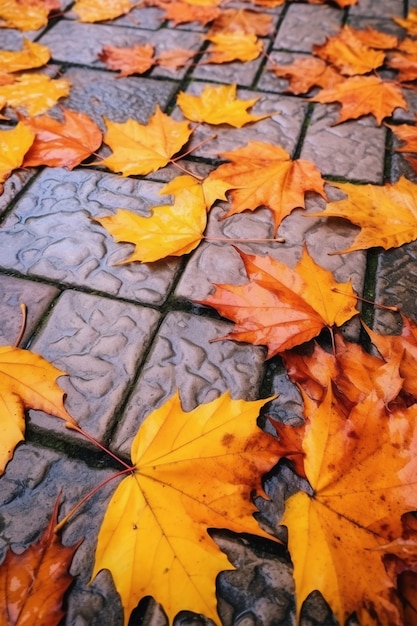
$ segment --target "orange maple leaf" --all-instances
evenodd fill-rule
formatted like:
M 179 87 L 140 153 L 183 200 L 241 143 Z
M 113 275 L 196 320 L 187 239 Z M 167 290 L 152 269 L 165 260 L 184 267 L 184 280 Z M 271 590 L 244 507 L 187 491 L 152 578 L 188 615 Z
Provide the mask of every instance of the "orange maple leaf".
M 335 124 L 351 119 L 356 119 L 364 115 L 373 114 L 380 125 L 385 117 L 390 116 L 397 107 L 407 109 L 407 104 L 400 88 L 394 83 L 385 81 L 377 76 L 353 76 L 332 88 L 323 89 L 315 96 L 311 100 L 322 103 L 340 102 L 342 106 L 339 117 Z
M 263 49 L 263 43 L 257 39 L 256 35 L 252 33 L 246 33 L 242 31 L 235 31 L 231 32 L 219 32 L 215 34 L 206 36 L 205 39 L 213 44 L 208 51 L 208 57 L 205 63 L 214 63 L 218 64 L 235 61 L 249 61 L 254 60 L 259 57 Z
M 155 64 L 154 53 L 154 47 L 151 44 L 135 45 L 131 47 L 119 47 L 108 45 L 103 47 L 102 51 L 97 56 L 103 61 L 108 69 L 115 70 L 121 70 L 119 77 L 124 77 L 135 73 L 142 74 L 151 68 Z
M 407 82 L 415 80 L 417 77 L 417 53 L 412 54 L 397 52 L 393 52 L 388 55 L 387 60 L 387 65 L 392 68 L 398 71 L 397 80 L 401 82 Z
M 175 1 L 168 2 L 164 1 L 156 4 L 165 10 L 164 18 L 173 22 L 174 26 L 184 23 L 194 22 L 198 22 L 204 25 L 212 21 L 220 15 L 221 13 L 220 9 L 216 6 L 211 5 L 205 6 L 192 5 L 186 2 L 179 1 Z
M 43 27 L 48 23 L 49 7 L 41 0 L 3 0 L 0 4 L 0 28 L 14 28 L 23 31 L 37 30 Z
M 75 5 L 71 8 L 76 14 L 81 22 L 94 22 L 108 20 L 112 20 L 128 13 L 136 6 L 129 1 L 131 0 L 108 0 L 104 3 L 100 0 L 76 0 Z
M 74 554 L 81 542 L 71 546 L 64 546 L 61 542 L 59 537 L 54 531 L 57 521 L 59 501 L 57 500 L 48 526 L 40 538 L 29 546 L 22 554 L 16 554 L 9 548 L 0 567 L 0 622 L 6 626 L 14 626 L 20 624 L 29 624 L 33 626 L 58 626 L 66 612 L 63 608 L 64 595 L 75 578 L 68 572 Z
M 286 91 L 297 95 L 307 93 L 312 87 L 317 86 L 324 88 L 332 88 L 346 79 L 343 76 L 321 59 L 314 57 L 309 57 L 305 58 L 297 59 L 291 64 L 287 65 L 279 65 L 275 64 L 268 69 L 273 72 L 277 77 L 281 77 L 289 79 L 289 85 Z
M 236 322 L 233 330 L 221 339 L 229 339 L 261 345 L 266 345 L 268 349 L 267 359 L 275 355 L 307 341 L 318 335 L 323 328 L 341 325 L 358 313 L 356 308 L 355 295 L 350 282 L 338 285 L 330 272 L 317 265 L 304 248 L 302 256 L 295 269 L 291 269 L 284 264 L 268 256 L 251 256 L 240 252 L 249 281 L 243 285 L 215 285 L 216 292 L 199 302 L 214 308 L 223 316 Z M 332 291 L 337 284 L 343 294 Z
M 248 34 L 253 34 L 259 36 L 266 36 L 271 33 L 273 26 L 272 16 L 264 13 L 260 13 L 256 11 L 244 9 L 224 9 L 214 21 L 207 35 L 211 36 L 220 32 L 242 32 Z
M 34 142 L 24 156 L 23 167 L 29 167 L 44 165 L 55 167 L 65 167 L 71 170 L 98 149 L 102 142 L 102 132 L 94 121 L 88 115 L 74 111 L 63 109 L 63 122 L 47 115 L 39 116 L 35 118 L 20 118 L 25 125 L 35 134 Z
M 3 188 L 3 182 L 7 179 L 14 169 L 20 167 L 23 163 L 24 156 L 31 146 L 35 137 L 34 133 L 23 124 L 19 122 L 13 130 L 0 130 L 0 194 Z
M 354 33 L 355 37 L 365 45 L 368 47 L 376 49 L 388 50 L 397 47 L 398 43 L 398 37 L 395 36 L 388 33 L 377 30 L 369 26 L 364 29 L 360 30 L 350 27 L 351 32 Z
M 410 35 L 414 36 L 417 35 L 417 8 L 411 8 L 408 13 L 407 18 L 393 17 L 394 21 L 407 31 Z
M 181 48 L 176 48 L 174 49 L 168 50 L 161 52 L 155 61 L 159 66 L 175 71 L 180 68 L 185 66 L 188 61 L 195 56 L 196 53 L 193 51 Z
M 417 152 L 417 127 L 409 124 L 405 124 L 393 125 L 386 124 L 396 136 L 399 139 L 405 143 L 404 145 L 395 149 L 396 152 Z M 414 120 L 415 124 L 417 121 L 417 115 Z
M 221 165 L 209 175 L 208 180 L 215 180 L 220 179 L 230 184 L 229 188 L 234 190 L 230 193 L 231 201 L 231 208 L 225 217 L 248 210 L 254 210 L 262 206 L 268 207 L 273 213 L 276 232 L 282 220 L 296 208 L 304 207 L 304 196 L 307 191 L 313 191 L 325 198 L 324 182 L 318 169 L 312 162 L 300 159 L 292 161 L 289 154 L 281 147 L 271 144 L 260 142 L 251 142 L 245 146 L 230 152 L 220 153 L 221 157 L 232 162 Z

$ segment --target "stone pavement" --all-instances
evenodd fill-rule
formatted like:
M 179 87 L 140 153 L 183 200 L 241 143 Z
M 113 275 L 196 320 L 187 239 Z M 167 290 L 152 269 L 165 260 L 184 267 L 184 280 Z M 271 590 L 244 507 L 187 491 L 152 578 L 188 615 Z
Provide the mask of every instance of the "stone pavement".
M 132 247 L 118 244 L 91 218 L 112 214 L 119 206 L 147 216 L 150 207 L 161 202 L 157 191 L 177 173 L 170 166 L 148 177 L 121 178 L 100 168 L 77 168 L 73 171 L 47 168 L 15 173 L 7 182 L 0 203 L 0 344 L 13 346 L 21 324 L 19 302 L 28 305 L 28 322 L 20 346 L 30 348 L 70 375 L 59 380 L 67 395 L 67 408 L 88 432 L 128 460 L 131 441 L 144 417 L 179 389 L 185 411 L 230 390 L 234 398 L 253 399 L 280 392 L 270 411 L 287 422 L 300 420 L 301 402 L 277 358 L 265 363 L 265 348 L 225 341 L 210 343 L 210 339 L 223 335 L 233 326 L 194 301 L 208 296 L 213 282 L 241 284 L 245 278 L 239 258 L 232 246 L 205 242 L 190 256 L 151 264 L 116 265 Z M 216 139 L 197 149 L 188 159 L 187 169 L 205 174 L 218 163 L 216 155 L 255 140 L 276 143 L 297 157 L 313 160 L 327 179 L 376 183 L 395 182 L 402 172 L 415 179 L 403 157 L 392 152 L 396 144 L 390 131 L 370 117 L 333 126 L 339 106 L 312 104 L 302 98 L 285 94 L 286 81 L 269 72 L 265 57 L 249 62 L 187 67 L 175 73 L 156 67 L 146 75 L 117 79 L 96 56 L 104 44 L 124 46 L 151 41 L 157 52 L 181 46 L 198 51 L 202 47 L 201 24 L 187 24 L 176 28 L 162 20 L 159 8 L 140 8 L 121 18 L 103 24 L 80 24 L 69 12 L 52 21 L 44 31 L 28 33 L 30 38 L 47 45 L 53 53 L 49 71 L 69 79 L 73 86 L 64 106 L 88 113 L 104 130 L 103 117 L 122 122 L 130 117 L 145 124 L 157 105 L 179 119 L 175 103 L 179 90 L 198 94 L 206 84 L 237 83 L 240 98 L 261 97 L 252 112 L 276 112 L 272 117 L 238 130 L 218 127 Z M 19 551 L 36 539 L 48 520 L 59 491 L 63 491 L 65 512 L 88 491 L 119 468 L 56 420 L 40 412 L 29 411 L 27 441 L 18 447 L 0 482 L 0 558 L 8 544 Z M 355 228 L 316 219 L 306 220 L 296 210 L 278 230 L 288 244 L 241 244 L 242 250 L 269 254 L 293 266 L 305 241 L 314 260 L 333 271 L 338 281 L 352 280 L 357 292 L 391 304 L 402 303 L 404 312 L 415 319 L 417 243 L 384 253 L 374 251 L 329 257 L 327 251 L 341 248 L 341 238 L 354 237 Z M 224 625 L 294 624 L 293 584 L 289 559 L 276 543 L 219 533 L 218 540 L 237 569 L 220 575 L 218 583 L 219 611 Z M 326 5 L 291 3 L 269 11 L 274 17 L 274 31 L 264 42 L 272 59 L 281 63 L 311 53 L 312 45 L 335 33 L 344 22 L 360 29 L 370 25 L 385 31 L 405 35 L 390 17 L 403 14 L 403 0 L 363 0 L 345 11 Z M 85 537 L 70 570 L 77 578 L 68 599 L 67 626 L 120 626 L 123 622 L 120 602 L 108 572 L 101 572 L 90 586 L 95 540 L 113 483 L 88 501 L 62 533 L 66 545 Z M 272 220 L 267 209 L 237 215 L 220 222 L 227 206 L 220 203 L 211 211 L 207 234 L 229 238 L 272 237 Z M 285 493 L 294 488 L 292 473 L 284 464 L 266 484 L 272 503 L 261 507 L 266 521 L 276 526 Z M 302 625 L 335 623 L 325 603 L 314 596 L 302 616 Z M 148 598 L 141 603 L 130 624 L 165 624 L 161 608 Z M 398 321 L 391 313 L 377 311 L 372 322 L 377 330 L 395 330 Z M 1 49 L 20 49 L 23 34 L 5 29 L 0 33 Z M 412 121 L 417 113 L 417 94 L 408 93 L 409 111 L 396 110 L 394 119 Z M 201 126 L 190 143 L 193 147 L 212 131 Z M 310 197 L 307 210 L 313 211 L 324 204 Z M 346 331 L 356 337 L 359 328 L 352 324 Z M 371 323 L 372 310 L 363 311 Z

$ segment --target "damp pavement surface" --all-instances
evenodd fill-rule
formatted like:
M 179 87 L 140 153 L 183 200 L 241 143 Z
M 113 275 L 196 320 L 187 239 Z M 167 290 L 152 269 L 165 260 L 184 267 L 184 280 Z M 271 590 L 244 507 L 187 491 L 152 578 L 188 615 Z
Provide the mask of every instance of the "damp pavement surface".
M 279 358 L 265 361 L 266 350 L 261 346 L 210 340 L 226 334 L 233 325 L 197 302 L 211 293 L 213 283 L 243 284 L 245 277 L 240 257 L 231 245 L 205 241 L 190 255 L 147 264 L 116 265 L 131 252 L 132 246 L 117 244 L 93 218 L 114 214 L 120 206 L 144 216 L 161 201 L 159 190 L 178 172 L 170 165 L 149 176 L 124 178 L 97 167 L 77 167 L 72 171 L 48 167 L 16 172 L 8 180 L 0 200 L 0 345 L 14 345 L 21 325 L 20 303 L 27 305 L 27 324 L 20 346 L 40 354 L 69 375 L 60 379 L 69 411 L 90 434 L 128 461 L 131 442 L 144 418 L 179 390 L 186 412 L 230 390 L 232 397 L 252 400 L 280 393 L 270 410 L 275 417 L 294 424 L 300 419 L 302 407 L 297 390 L 289 383 Z M 0 35 L 2 49 L 20 49 L 24 35 L 51 48 L 50 73 L 67 78 L 73 86 L 62 106 L 89 114 L 104 131 L 103 117 L 120 122 L 132 118 L 145 124 L 157 106 L 177 119 L 176 97 L 180 91 L 198 95 L 204 86 L 237 83 L 239 98 L 260 98 L 251 111 L 256 114 L 274 112 L 273 116 L 238 130 L 223 126 L 216 128 L 217 137 L 189 154 L 184 166 L 203 176 L 219 164 L 218 155 L 254 140 L 278 144 L 297 158 L 312 160 L 327 179 L 378 184 L 397 181 L 401 174 L 417 180 L 404 158 L 394 152 L 396 142 L 386 125 L 378 126 L 372 116 L 334 126 L 339 106 L 314 104 L 285 92 L 288 83 L 268 70 L 269 62 L 264 56 L 247 63 L 196 66 L 191 63 L 175 73 L 156 67 L 145 75 L 116 79 L 116 73 L 106 69 L 97 55 L 104 45 L 126 46 L 151 42 L 158 53 L 176 46 L 200 51 L 205 28 L 195 22 L 174 28 L 170 22 L 161 21 L 162 10 L 142 7 L 112 22 L 81 24 L 69 12 L 51 21 L 43 31 L 26 33 L 3 29 Z M 8 546 L 20 552 L 38 537 L 47 524 L 59 491 L 63 494 L 62 511 L 68 511 L 87 491 L 114 474 L 118 467 L 59 421 L 39 411 L 28 411 L 26 443 L 19 445 L 0 482 L 0 559 Z M 328 257 L 328 250 L 338 250 L 357 232 L 351 225 L 304 218 L 295 210 L 277 232 L 289 243 L 245 243 L 240 246 L 244 251 L 270 255 L 294 267 L 305 243 L 316 262 L 333 271 L 339 283 L 350 279 L 358 293 L 373 293 L 377 301 L 403 305 L 401 310 L 414 319 L 417 293 L 417 242 L 386 252 L 374 251 Z M 293 625 L 295 617 L 291 563 L 285 551 L 273 541 L 218 532 L 215 537 L 237 569 L 218 575 L 219 614 L 224 625 Z M 358 4 L 344 10 L 326 5 L 295 3 L 267 10 L 273 17 L 274 32 L 262 39 L 270 57 L 280 63 L 311 54 L 313 44 L 321 44 L 345 23 L 364 30 L 368 26 L 405 36 L 391 18 L 403 15 L 404 0 L 359 0 Z M 103 570 L 89 586 L 97 534 L 114 484 L 108 484 L 82 507 L 63 531 L 63 542 L 68 545 L 84 538 L 70 569 L 76 580 L 66 600 L 67 615 L 62 623 L 68 626 L 122 626 L 122 606 L 109 573 Z M 218 203 L 210 213 L 207 233 L 214 238 L 267 238 L 273 235 L 272 215 L 266 208 L 221 219 L 227 213 L 226 203 Z M 285 495 L 297 489 L 293 474 L 285 463 L 265 484 L 271 502 L 259 505 L 265 522 L 276 528 Z M 314 594 L 302 610 L 302 626 L 336 623 L 323 598 Z M 167 624 L 162 609 L 149 597 L 140 603 L 129 623 L 156 626 Z M 379 332 L 396 332 L 399 323 L 394 313 L 377 310 L 371 323 Z M 413 121 L 417 111 L 417 93 L 407 90 L 409 110 L 395 110 L 394 120 Z M 193 148 L 212 132 L 201 126 L 190 141 Z M 312 212 L 324 206 L 321 200 L 309 195 L 306 210 Z M 345 332 L 357 338 L 358 326 L 352 323 Z M 176 619 L 178 625 L 191 616 L 185 613 Z M 227 7 L 249 6 L 232 1 Z

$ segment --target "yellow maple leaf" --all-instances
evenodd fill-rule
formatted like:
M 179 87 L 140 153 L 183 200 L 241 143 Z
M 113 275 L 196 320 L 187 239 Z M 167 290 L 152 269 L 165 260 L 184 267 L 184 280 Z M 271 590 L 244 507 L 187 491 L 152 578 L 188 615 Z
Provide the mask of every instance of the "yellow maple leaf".
M 236 32 L 230 32 L 218 33 L 204 38 L 214 45 L 209 51 L 208 63 L 222 63 L 236 61 L 251 61 L 259 57 L 264 46 L 254 33 L 246 33 L 241 30 Z
M 135 6 L 128 0 L 106 0 L 106 2 L 102 2 L 102 0 L 76 0 L 76 2 L 72 9 L 77 15 L 81 22 L 94 22 L 106 20 L 112 20 L 131 11 Z
M 275 464 L 280 454 L 278 441 L 257 428 L 256 419 L 265 400 L 250 402 L 232 399 L 226 394 L 187 413 L 182 410 L 179 395 L 175 395 L 143 422 L 132 444 L 131 457 L 136 469 L 117 488 L 109 504 L 99 533 L 93 577 L 104 568 L 111 571 L 124 608 L 125 624 L 140 598 L 151 595 L 162 605 L 171 623 L 176 614 L 185 607 L 217 621 L 215 579 L 220 570 L 231 567 L 226 558 L 219 550 L 206 531 L 209 527 L 227 528 L 235 532 L 255 533 L 268 537 L 258 526 L 253 516 L 255 509 L 251 496 L 252 492 L 261 490 L 261 476 Z
M 227 200 L 226 193 L 230 188 L 230 184 L 220 179 L 213 180 L 208 178 L 201 181 L 189 175 L 183 175 L 175 178 L 166 185 L 160 192 L 161 195 L 172 195 L 176 196 L 186 189 L 190 192 L 195 195 L 198 200 L 205 205 L 208 211 L 217 200 Z
M 183 189 L 176 195 L 174 204 L 153 207 L 152 217 L 144 217 L 127 210 L 119 209 L 115 215 L 96 219 L 118 242 L 131 243 L 135 245 L 135 251 L 121 263 L 126 263 L 134 261 L 151 262 L 159 260 L 168 256 L 180 256 L 191 252 L 201 241 L 206 224 L 206 207 L 202 198 L 187 189 Z
M 0 100 L 4 100 L 6 104 L 12 107 L 25 109 L 29 116 L 34 116 L 43 113 L 56 104 L 59 99 L 65 97 L 69 94 L 70 86 L 69 80 L 61 79 L 52 79 L 46 75 L 24 73 L 16 78 L 15 82 L 9 85 L 0 86 Z
M 393 17 L 394 21 L 407 31 L 409 34 L 414 36 L 417 35 L 417 8 L 412 8 L 408 13 L 407 18 Z
M 258 115 L 254 115 L 247 112 L 247 109 L 252 107 L 260 98 L 243 101 L 236 98 L 236 85 L 221 85 L 219 86 L 206 86 L 200 95 L 196 96 L 182 92 L 178 96 L 177 103 L 185 117 L 191 121 L 200 122 L 204 122 L 215 125 L 222 124 L 227 124 L 239 128 L 248 123 L 264 119 L 273 114 Z
M 46 64 L 50 58 L 50 51 L 48 47 L 24 38 L 23 45 L 23 49 L 20 51 L 12 51 L 0 50 L 0 72 L 13 72 L 40 67 Z
M 0 347 L 0 473 L 2 473 L 7 463 L 13 455 L 14 449 L 18 442 L 24 440 L 25 424 L 24 410 L 30 408 L 44 411 L 60 418 L 69 423 L 75 423 L 73 419 L 67 412 L 63 403 L 64 393 L 55 382 L 58 377 L 66 374 L 57 369 L 42 357 L 29 351 L 9 346 Z
M 21 166 L 23 162 L 24 156 L 31 146 L 35 138 L 35 134 L 24 124 L 19 122 L 16 127 L 11 130 L 4 130 L 0 131 L 0 192 L 2 188 L 2 184 L 8 177 L 13 170 Z
M 2 0 L 0 4 L 0 28 L 14 28 L 23 31 L 38 30 L 47 24 L 49 11 L 45 3 L 34 0 Z
M 174 120 L 160 110 L 158 105 L 156 111 L 147 124 L 141 124 L 131 118 L 123 123 L 116 123 L 106 119 L 107 132 L 103 141 L 111 147 L 114 153 L 100 162 L 113 171 L 121 173 L 125 176 L 134 175 L 145 175 L 155 171 L 167 165 L 172 157 L 181 149 L 188 140 L 191 134 L 188 122 L 184 121 L 180 122 Z

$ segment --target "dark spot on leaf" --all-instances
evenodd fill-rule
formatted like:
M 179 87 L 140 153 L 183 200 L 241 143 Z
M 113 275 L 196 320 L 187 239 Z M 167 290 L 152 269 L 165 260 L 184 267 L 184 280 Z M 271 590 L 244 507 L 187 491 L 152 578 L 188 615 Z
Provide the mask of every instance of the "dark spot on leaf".
M 224 435 L 222 439 L 222 445 L 226 447 L 230 446 L 234 439 L 235 439 L 235 435 L 228 433 L 224 434 Z

